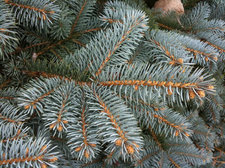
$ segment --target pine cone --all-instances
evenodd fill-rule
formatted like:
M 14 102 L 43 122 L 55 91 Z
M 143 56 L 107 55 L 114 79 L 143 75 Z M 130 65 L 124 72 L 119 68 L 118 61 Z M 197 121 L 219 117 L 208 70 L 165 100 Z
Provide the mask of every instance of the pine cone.
M 183 14 L 184 12 L 184 8 L 182 3 L 181 0 L 159 0 L 155 3 L 154 7 L 155 9 L 159 8 L 157 9 L 162 9 L 165 13 L 170 11 L 174 11 L 178 14 Z

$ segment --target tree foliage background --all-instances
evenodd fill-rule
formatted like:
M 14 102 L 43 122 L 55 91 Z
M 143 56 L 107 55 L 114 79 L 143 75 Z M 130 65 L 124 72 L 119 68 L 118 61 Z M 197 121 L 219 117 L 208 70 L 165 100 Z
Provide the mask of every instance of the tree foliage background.
M 225 112 L 224 108 L 225 92 L 225 33 L 225 5 L 223 0 L 195 1 L 183 1 L 185 8 L 185 14 L 179 16 L 174 12 L 163 14 L 156 10 L 152 9 L 142 0 L 105 1 L 87 0 L 5 0 L 0 2 L 0 155 L 0 167 L 23 168 L 32 167 L 36 168 L 57 167 L 69 168 L 76 167 L 165 167 L 178 168 L 182 167 L 207 168 L 221 168 L 225 166 Z

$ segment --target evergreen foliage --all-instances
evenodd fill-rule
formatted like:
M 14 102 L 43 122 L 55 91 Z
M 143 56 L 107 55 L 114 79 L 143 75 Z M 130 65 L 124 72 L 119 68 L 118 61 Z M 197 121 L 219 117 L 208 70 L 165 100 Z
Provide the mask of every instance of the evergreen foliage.
M 95 0 L 60 0 L 56 1 L 30 0 L 5 0 L 0 2 L 0 136 L 0 167 L 21 168 L 32 167 L 36 168 L 59 167 L 65 168 L 80 167 L 94 168 L 105 167 L 134 167 L 145 168 L 154 167 L 179 168 L 183 167 L 204 168 L 221 168 L 225 166 L 225 63 L 225 18 L 225 4 L 220 0 L 195 3 L 195 7 L 191 9 L 181 16 L 177 16 L 173 13 L 161 15 L 149 10 L 144 2 L 140 0 L 106 1 L 102 3 Z

